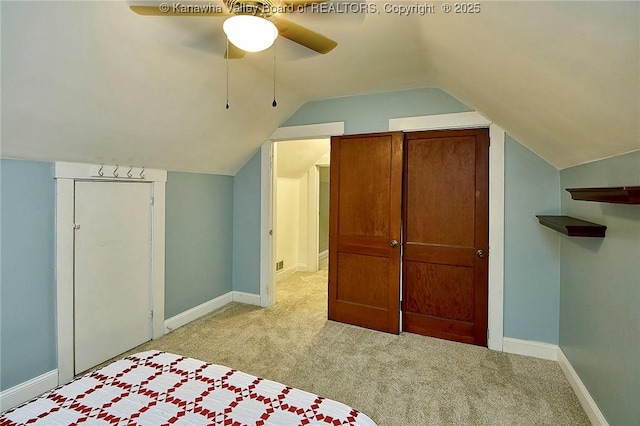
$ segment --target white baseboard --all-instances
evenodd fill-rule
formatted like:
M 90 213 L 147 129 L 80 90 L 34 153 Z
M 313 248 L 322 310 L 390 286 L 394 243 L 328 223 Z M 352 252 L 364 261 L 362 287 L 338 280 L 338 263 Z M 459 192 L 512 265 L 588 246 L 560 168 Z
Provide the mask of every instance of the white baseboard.
M 282 279 L 287 277 L 292 274 L 299 271 L 308 271 L 308 265 L 302 263 L 298 263 L 293 265 L 279 271 L 275 273 L 276 280 Z
M 324 250 L 326 251 L 320 252 L 318 256 L 319 260 L 322 260 L 328 257 L 328 250 Z
M 230 303 L 234 301 L 241 303 L 260 306 L 260 295 L 236 291 L 231 291 L 170 318 L 165 321 L 165 333 L 168 333 Z
M 58 370 L 56 369 L 48 372 L 1 392 L 0 393 L 0 412 L 8 410 L 18 405 L 42 394 L 58 386 Z
M 523 340 L 519 339 L 505 337 L 503 340 L 503 352 L 534 357 L 543 359 L 557 361 L 557 356 L 558 346 L 556 345 L 540 342 Z
M 233 292 L 229 292 L 210 300 L 168 319 L 164 321 L 165 329 L 165 333 L 168 333 L 184 325 L 232 302 L 233 300 Z
M 582 406 L 591 422 L 594 426 L 608 426 L 608 422 L 583 383 L 577 373 L 572 366 L 561 348 L 558 347 L 557 352 L 557 359 L 560 366 L 577 396 Z
M 255 294 L 242 292 L 238 291 L 232 291 L 232 301 L 257 306 L 261 306 L 261 299 L 259 294 Z
M 563 352 L 559 346 L 551 344 L 505 337 L 503 340 L 503 351 L 516 354 L 557 361 L 567 379 L 574 391 L 591 422 L 595 426 L 608 426 L 608 422 L 589 393 L 587 389 Z

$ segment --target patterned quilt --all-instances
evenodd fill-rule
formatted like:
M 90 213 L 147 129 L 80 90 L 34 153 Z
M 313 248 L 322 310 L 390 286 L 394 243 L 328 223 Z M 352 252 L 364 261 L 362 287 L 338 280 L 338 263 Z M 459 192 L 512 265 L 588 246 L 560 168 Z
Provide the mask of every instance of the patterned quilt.
M 0 426 L 27 425 L 227 425 L 271 425 L 275 426 L 296 425 L 376 425 L 369 417 L 341 403 L 278 383 L 253 376 L 225 367 L 182 356 L 156 351 L 148 351 L 127 357 L 52 390 L 33 400 L 0 415 Z

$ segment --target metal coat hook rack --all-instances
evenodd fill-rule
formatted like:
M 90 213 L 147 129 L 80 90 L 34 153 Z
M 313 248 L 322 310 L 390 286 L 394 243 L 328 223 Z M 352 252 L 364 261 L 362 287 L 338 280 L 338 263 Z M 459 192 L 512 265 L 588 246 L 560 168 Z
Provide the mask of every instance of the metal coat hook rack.
M 141 180 L 145 178 L 145 166 L 140 167 L 129 166 L 127 170 L 124 174 L 119 165 L 109 165 L 99 164 L 101 165 L 92 166 L 91 172 L 91 176 L 109 179 Z

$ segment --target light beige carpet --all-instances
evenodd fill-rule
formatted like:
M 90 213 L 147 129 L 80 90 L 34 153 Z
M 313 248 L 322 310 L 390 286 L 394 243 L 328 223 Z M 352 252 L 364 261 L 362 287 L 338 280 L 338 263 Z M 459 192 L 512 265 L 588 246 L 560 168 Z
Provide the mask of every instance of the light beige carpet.
M 325 269 L 315 273 L 297 273 L 277 283 L 277 305 L 266 309 L 234 303 L 135 350 L 159 349 L 227 366 L 328 397 L 348 404 L 367 414 L 381 426 L 464 425 L 589 425 L 589 420 L 556 362 L 496 352 L 483 348 L 405 333 L 395 336 L 326 320 L 327 273 Z

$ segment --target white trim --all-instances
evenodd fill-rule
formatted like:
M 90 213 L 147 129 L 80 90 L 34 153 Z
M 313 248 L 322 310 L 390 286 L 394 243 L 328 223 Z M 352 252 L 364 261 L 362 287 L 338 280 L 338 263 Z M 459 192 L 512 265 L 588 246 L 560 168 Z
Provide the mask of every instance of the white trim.
M 489 263 L 488 278 L 489 282 L 488 297 L 488 348 L 498 351 L 502 350 L 504 327 L 504 317 L 504 238 L 505 186 L 505 131 L 492 123 L 489 128 L 490 137 L 489 160 Z
M 261 295 L 237 291 L 232 291 L 232 300 L 235 302 L 251 305 L 257 306 L 261 306 Z
M 288 267 L 281 270 L 276 273 L 276 280 L 280 280 L 285 278 L 291 275 L 296 272 L 301 271 L 308 272 L 310 268 L 306 265 L 302 263 L 298 263 L 296 264 Z
M 258 306 L 262 305 L 261 304 L 259 295 L 236 291 L 230 291 L 222 295 L 196 306 L 188 310 L 174 316 L 164 321 L 164 329 L 168 333 L 216 310 L 232 302 L 236 302 Z
M 318 227 L 319 223 L 318 209 L 319 199 L 319 172 L 317 166 L 313 165 L 307 172 L 307 196 L 307 261 L 308 271 L 315 272 L 318 270 L 318 249 L 319 231 Z
M 608 423 L 605 417 L 590 394 L 588 390 L 572 366 L 562 349 L 558 347 L 557 350 L 557 360 L 562 370 L 563 371 L 591 422 L 595 426 L 608 426 Z
M 328 257 L 328 249 L 324 251 L 319 253 L 318 256 L 319 260 L 322 260 Z
M 557 360 L 558 346 L 552 344 L 541 342 L 524 340 L 506 337 L 503 340 L 503 351 L 509 353 L 556 361 Z
M 475 111 L 464 113 L 445 114 L 417 117 L 395 118 L 389 120 L 389 130 L 394 131 L 408 131 L 446 129 L 477 128 L 488 127 L 491 141 L 489 159 L 489 278 L 488 349 L 502 351 L 503 339 L 504 265 L 504 145 L 505 131 Z M 315 125 L 278 128 L 269 139 L 306 139 L 327 136 L 330 129 L 339 130 L 337 123 L 325 123 Z M 262 195 L 265 199 L 273 198 L 273 189 L 265 187 L 272 179 L 271 168 L 263 167 L 261 171 Z M 272 227 L 271 209 L 266 209 L 262 203 L 262 234 L 267 233 Z M 275 249 L 272 244 L 270 250 L 268 246 L 261 246 L 261 265 L 273 266 L 271 260 Z M 263 302 L 275 286 L 273 278 L 268 282 L 263 274 L 260 289 Z M 337 135 L 344 134 L 344 123 L 342 122 L 342 132 L 334 133 Z
M 8 410 L 14 407 L 40 395 L 54 388 L 58 385 L 58 370 L 53 370 L 48 372 L 0 392 L 0 412 Z
M 152 217 L 152 256 L 151 273 L 153 321 L 152 328 L 152 338 L 157 339 L 161 337 L 165 334 L 164 320 L 165 316 L 165 231 L 166 225 L 165 223 L 166 181 L 155 181 L 152 185 L 153 196 Z
M 275 237 L 273 234 L 273 221 L 275 205 L 272 194 L 275 194 L 274 175 L 272 179 L 272 170 L 274 162 L 275 148 L 272 141 L 266 141 L 261 148 L 261 189 L 260 194 L 261 215 L 260 219 L 261 223 L 260 228 L 260 306 L 265 307 L 272 306 L 275 302 L 275 289 L 273 284 L 275 281 L 275 263 L 273 259 L 275 251 Z
M 455 129 L 476 128 L 489 128 L 490 137 L 489 160 L 489 242 L 490 254 L 489 258 L 488 319 L 488 348 L 497 351 L 503 351 L 504 253 L 504 158 L 505 132 L 492 122 L 476 112 L 459 113 L 389 119 L 389 131 L 409 131 Z
M 268 139 L 275 140 L 309 139 L 342 135 L 344 134 L 344 122 L 332 122 L 328 123 L 324 123 L 308 125 L 280 127 L 273 132 Z
M 55 261 L 56 284 L 57 348 L 57 354 L 59 378 L 59 384 L 66 383 L 74 378 L 74 363 L 73 316 L 74 312 L 73 299 L 74 289 L 73 285 L 74 273 L 74 237 L 73 233 L 74 215 L 74 179 L 56 179 L 56 257 Z
M 74 233 L 73 228 L 75 201 L 75 193 L 74 188 L 76 180 L 115 181 L 116 179 L 95 176 L 100 165 L 58 162 L 55 166 L 56 190 L 56 257 L 55 261 L 56 287 L 58 377 L 58 384 L 66 383 L 74 377 L 73 303 L 74 283 Z M 152 219 L 151 287 L 154 315 L 151 338 L 155 339 L 164 335 L 165 257 L 165 205 L 166 197 L 165 190 L 167 171 L 145 168 L 144 179 L 117 179 L 118 181 L 142 181 L 150 184 L 153 198 Z M 123 167 L 123 172 L 126 176 L 127 169 Z
M 232 302 L 233 300 L 233 292 L 230 291 L 222 295 L 194 307 L 188 310 L 174 316 L 164 321 L 164 328 L 167 334 L 168 333 L 218 309 Z
M 476 112 L 470 112 L 424 116 L 408 117 L 389 119 L 389 131 L 408 131 L 431 130 L 459 129 L 482 128 L 488 127 L 492 122 Z
M 276 187 L 275 182 L 276 178 L 275 167 L 277 156 L 277 150 L 274 142 L 278 140 L 313 139 L 344 135 L 345 122 L 331 122 L 318 124 L 283 127 L 276 129 L 271 135 L 268 141 L 261 146 L 261 228 L 260 263 L 260 290 L 261 306 L 266 308 L 276 303 L 275 286 L 275 266 L 274 257 L 276 250 L 276 235 L 271 235 L 275 227 L 274 221 L 276 213 Z

